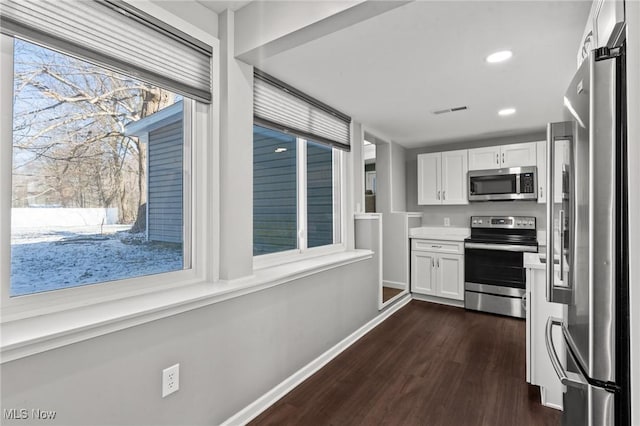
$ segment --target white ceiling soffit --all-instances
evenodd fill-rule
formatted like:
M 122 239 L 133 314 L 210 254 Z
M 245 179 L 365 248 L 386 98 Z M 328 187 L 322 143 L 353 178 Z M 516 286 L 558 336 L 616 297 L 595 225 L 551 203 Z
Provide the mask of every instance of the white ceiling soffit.
M 591 5 L 591 1 L 415 1 L 351 26 L 274 55 L 257 60 L 254 65 L 362 122 L 369 131 L 410 148 L 452 141 L 472 140 L 542 131 L 547 122 L 561 120 L 562 97 L 576 67 L 576 53 Z M 506 48 L 515 53 L 509 61 L 497 64 L 486 64 L 485 56 Z M 468 110 L 447 114 L 433 114 L 433 112 L 466 105 Z M 505 117 L 498 116 L 497 111 L 507 107 L 516 107 L 516 114 Z
M 207 0 L 197 0 L 197 2 L 201 4 L 216 13 L 219 14 L 223 12 L 228 9 L 234 11 L 238 10 L 246 5 L 252 1 L 244 1 L 236 0 L 238 1 L 231 0 L 227 1 Z

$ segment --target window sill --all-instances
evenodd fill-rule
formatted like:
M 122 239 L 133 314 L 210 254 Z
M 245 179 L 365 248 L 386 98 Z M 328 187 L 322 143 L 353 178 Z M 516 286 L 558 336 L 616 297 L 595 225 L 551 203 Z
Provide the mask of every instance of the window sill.
M 7 322 L 1 325 L 0 356 L 0 364 L 145 323 L 256 292 L 324 271 L 371 258 L 373 254 L 370 250 L 354 250 L 316 257 L 258 270 L 251 276 L 229 281 L 207 282 L 189 285 L 175 289 L 72 309 L 60 312 Z

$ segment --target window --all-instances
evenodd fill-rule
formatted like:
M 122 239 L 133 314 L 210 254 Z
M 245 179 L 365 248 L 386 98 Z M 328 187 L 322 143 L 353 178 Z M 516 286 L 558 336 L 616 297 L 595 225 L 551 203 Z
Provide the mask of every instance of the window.
M 0 130 L 3 143 L 1 148 L 0 253 L 3 259 L 2 280 L 3 306 L 9 306 L 7 300 L 49 300 L 16 297 L 118 280 L 117 289 L 135 283 L 171 282 L 194 269 L 191 221 L 204 217 L 192 209 L 192 163 L 193 141 L 202 139 L 211 99 L 211 48 L 125 3 L 77 1 L 62 2 L 52 9 L 47 2 L 6 0 L 0 13 L 1 35 L 0 91 L 3 114 Z M 140 277 L 169 272 L 173 278 L 144 280 Z M 89 293 L 62 293 L 68 295 Z
M 184 205 L 183 178 L 191 163 L 184 161 L 184 104 L 191 101 L 175 93 L 26 41 L 13 39 L 13 120 L 11 262 L 10 296 L 14 296 L 189 268 L 183 217 L 190 207 Z
M 254 73 L 254 218 L 254 256 L 297 250 L 302 253 L 307 250 L 341 243 L 341 165 L 342 151 L 350 150 L 350 121 L 349 117 L 273 77 L 255 68 Z
M 254 241 L 254 256 L 293 250 L 304 251 L 307 249 L 341 243 L 340 222 L 340 151 L 333 148 L 274 130 L 254 125 L 254 209 L 253 213 Z

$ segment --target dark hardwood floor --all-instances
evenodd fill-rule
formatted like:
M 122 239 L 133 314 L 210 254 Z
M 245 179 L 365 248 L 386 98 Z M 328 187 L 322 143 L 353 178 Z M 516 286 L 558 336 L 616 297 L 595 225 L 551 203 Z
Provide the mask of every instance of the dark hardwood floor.
M 383 289 L 383 299 L 382 297 L 383 302 L 385 302 L 389 300 L 404 290 L 383 286 L 382 291 Z
M 561 412 L 540 405 L 538 388 L 527 384 L 525 372 L 525 321 L 469 311 L 425 302 L 412 301 L 255 419 L 250 425 L 433 425 L 536 426 L 560 424 Z

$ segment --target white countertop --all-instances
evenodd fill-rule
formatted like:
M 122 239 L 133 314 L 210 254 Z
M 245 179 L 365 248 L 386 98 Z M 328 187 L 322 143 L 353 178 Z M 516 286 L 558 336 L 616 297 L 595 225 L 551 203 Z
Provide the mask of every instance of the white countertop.
M 524 253 L 523 263 L 525 268 L 536 269 L 546 269 L 546 262 L 540 259 L 546 259 L 546 247 L 542 246 L 543 247 L 539 247 L 539 253 Z M 559 265 L 557 262 L 553 269 L 559 270 Z M 555 261 L 558 262 L 557 255 Z
M 419 227 L 409 229 L 409 238 L 419 238 L 453 241 L 462 241 L 470 235 L 470 228 L 462 227 Z
M 541 253 L 524 253 L 523 263 L 525 268 L 538 269 L 546 269 L 546 264 L 541 262 L 540 257 L 541 259 Z

